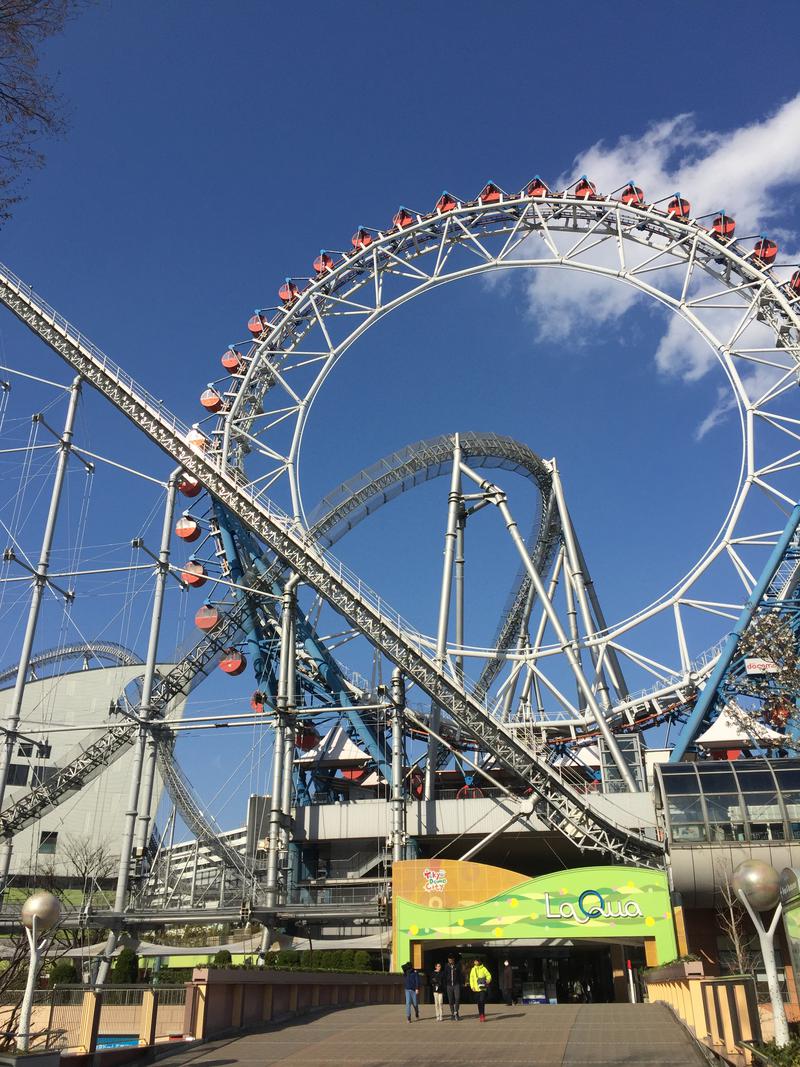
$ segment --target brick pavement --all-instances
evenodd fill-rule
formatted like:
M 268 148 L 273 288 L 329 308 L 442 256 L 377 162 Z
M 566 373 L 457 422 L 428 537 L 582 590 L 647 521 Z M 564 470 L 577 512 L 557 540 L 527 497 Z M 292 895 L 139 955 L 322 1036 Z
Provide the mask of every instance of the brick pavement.
M 402 1005 L 361 1006 L 316 1013 L 238 1037 L 214 1041 L 159 1060 L 166 1067 L 314 1067 L 456 1067 L 606 1067 L 701 1067 L 706 1061 L 664 1005 L 570 1005 L 507 1008 L 492 1005 L 486 1024 L 478 1023 L 473 1006 L 467 1006 L 461 1023 L 435 1021 L 432 1006 L 422 1005 L 420 1020 L 407 1024 Z

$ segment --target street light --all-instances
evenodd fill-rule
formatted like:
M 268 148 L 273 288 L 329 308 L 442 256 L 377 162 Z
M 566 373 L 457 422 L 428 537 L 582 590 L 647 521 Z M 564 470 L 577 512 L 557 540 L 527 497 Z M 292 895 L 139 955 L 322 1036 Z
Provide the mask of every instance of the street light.
M 27 982 L 20 1012 L 20 1019 L 17 1034 L 17 1048 L 21 1053 L 29 1050 L 31 1014 L 33 995 L 40 964 L 51 942 L 54 929 L 60 921 L 62 913 L 61 905 L 57 898 L 49 892 L 42 891 L 33 894 L 23 903 L 20 914 L 20 919 L 28 939 L 30 954 Z
M 780 901 L 780 875 L 774 867 L 759 860 L 749 859 L 739 864 L 733 873 L 732 880 L 733 889 L 745 907 L 755 927 L 759 940 L 773 1013 L 775 1045 L 782 1047 L 789 1043 L 789 1033 L 783 1000 L 780 989 L 774 951 L 774 934 L 782 912 Z M 759 913 L 774 907 L 775 911 L 768 929 L 764 925 Z

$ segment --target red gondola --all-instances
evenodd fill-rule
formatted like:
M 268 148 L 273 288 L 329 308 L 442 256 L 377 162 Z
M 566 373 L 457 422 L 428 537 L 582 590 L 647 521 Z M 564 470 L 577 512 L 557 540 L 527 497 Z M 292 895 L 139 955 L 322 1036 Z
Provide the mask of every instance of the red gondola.
M 217 413 L 222 409 L 224 401 L 221 395 L 214 389 L 210 387 L 201 394 L 200 401 L 202 406 L 208 411 L 212 413 Z
M 422 798 L 424 791 L 424 781 L 422 775 L 417 772 L 413 772 L 410 777 L 410 791 L 412 796 L 418 799 Z
M 247 326 L 251 334 L 257 336 L 268 329 L 268 323 L 264 317 L 256 312 L 249 320 Z
M 620 197 L 621 202 L 628 206 L 640 207 L 644 205 L 645 201 L 643 190 L 630 182 L 623 190 Z
M 595 184 L 590 181 L 584 175 L 578 182 L 573 193 L 577 198 L 584 199 L 592 199 L 596 198 L 597 193 Z
M 394 216 L 392 221 L 393 227 L 401 229 L 411 226 L 414 222 L 414 218 L 412 214 L 408 212 L 405 208 L 401 207 Z
M 255 691 L 252 696 L 250 701 L 250 705 L 253 710 L 259 714 L 263 714 L 265 710 L 266 698 L 266 694 L 261 691 Z
M 313 262 L 313 268 L 317 275 L 323 274 L 329 271 L 333 268 L 333 259 L 323 251 L 321 251 L 319 256 L 316 257 Z
M 690 216 L 691 208 L 691 203 L 678 194 L 667 204 L 667 214 L 671 217 L 679 219 L 686 219 Z
M 214 629 L 220 621 L 220 612 L 214 605 L 208 604 L 204 604 L 197 612 L 195 616 L 195 625 L 203 631 L 207 632 Z
M 278 291 L 279 299 L 286 305 L 290 304 L 297 298 L 298 292 L 297 286 L 288 278 Z
M 796 270 L 792 275 L 788 283 L 789 288 L 796 294 L 800 295 L 800 270 Z
M 763 265 L 767 266 L 773 263 L 777 255 L 778 249 L 778 244 L 764 237 L 762 237 L 756 244 L 753 250 L 753 257 Z
M 498 186 L 493 183 L 489 182 L 483 189 L 480 194 L 478 199 L 481 204 L 495 203 L 501 201 L 502 193 Z
M 320 737 L 313 724 L 301 723 L 298 728 L 296 736 L 296 746 L 301 750 L 307 752 L 315 748 L 319 742 Z
M 231 648 L 224 651 L 218 667 L 225 673 L 231 676 L 238 676 L 246 669 L 247 662 L 243 654 L 236 649 Z
M 351 242 L 353 246 L 357 251 L 365 248 L 369 246 L 373 243 L 373 238 L 369 232 L 363 228 L 359 228 L 353 236 Z
M 187 543 L 191 543 L 197 540 L 201 533 L 201 528 L 198 522 L 190 515 L 184 515 L 176 522 L 175 531 L 176 536 Z
M 200 588 L 207 582 L 207 576 L 203 564 L 198 561 L 190 560 L 184 567 L 181 576 L 182 581 L 187 585 L 193 588 Z
M 548 195 L 550 191 L 544 182 L 537 175 L 528 185 L 526 189 L 526 195 L 529 197 L 543 197 Z
M 733 238 L 736 227 L 735 219 L 721 211 L 720 215 L 716 216 L 712 223 L 712 233 L 717 239 L 724 240 L 729 240 Z
M 239 355 L 235 349 L 230 348 L 225 351 L 221 358 L 221 362 L 223 367 L 232 374 L 237 372 L 241 367 L 241 360 Z
M 177 483 L 177 489 L 185 496 L 191 498 L 197 496 L 200 492 L 202 488 L 200 481 L 184 471 L 181 474 Z
M 360 767 L 353 767 L 349 768 L 343 768 L 341 773 L 344 778 L 352 783 L 356 783 L 366 776 L 367 773 L 365 769 Z

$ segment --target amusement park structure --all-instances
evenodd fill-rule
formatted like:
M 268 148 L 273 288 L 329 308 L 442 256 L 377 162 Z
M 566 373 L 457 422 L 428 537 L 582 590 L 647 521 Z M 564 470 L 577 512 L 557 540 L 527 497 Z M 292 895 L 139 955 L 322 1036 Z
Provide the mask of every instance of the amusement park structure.
M 347 742 L 364 758 L 346 783 L 387 805 L 392 817 L 384 866 L 410 855 L 409 803 L 435 806 L 449 774 L 458 767 L 466 790 L 460 799 L 502 798 L 500 819 L 461 856 L 468 859 L 512 827 L 536 826 L 560 834 L 570 849 L 622 863 L 661 868 L 668 862 L 663 835 L 643 817 L 623 818 L 607 796 L 647 792 L 643 738 L 648 730 L 676 730 L 673 759 L 682 759 L 724 707 L 736 701 L 744 726 L 764 720 L 784 730 L 774 748 L 793 749 L 790 718 L 800 691 L 798 663 L 797 417 L 792 408 L 800 364 L 800 270 L 779 263 L 777 245 L 765 236 L 738 239 L 733 218 L 722 211 L 697 217 L 679 192 L 650 203 L 632 181 L 603 196 L 586 176 L 557 192 L 537 177 L 513 194 L 490 182 L 473 201 L 443 193 L 427 214 L 400 208 L 384 231 L 359 226 L 346 252 L 321 251 L 310 278 L 286 278 L 275 306 L 257 309 L 247 324 L 248 336 L 222 353 L 223 377 L 209 383 L 201 397 L 204 421 L 186 426 L 6 267 L 0 267 L 0 300 L 75 372 L 45 529 L 18 666 L 1 677 L 14 683 L 0 768 L 1 880 L 10 878 L 13 838 L 132 752 L 130 789 L 113 906 L 67 919 L 110 929 L 109 955 L 122 928 L 207 919 L 207 913 L 169 888 L 167 847 L 153 841 L 153 790 L 158 775 L 196 843 L 227 877 L 217 913 L 261 921 L 267 947 L 275 923 L 287 918 L 323 923 L 335 914 L 360 919 L 373 913 L 365 903 L 337 907 L 292 898 L 288 873 L 297 809 L 324 802 L 337 771 L 325 773 L 318 717 L 337 717 L 340 771 Z M 464 431 L 409 445 L 350 478 L 307 515 L 299 475 L 300 450 L 316 398 L 348 349 L 389 312 L 444 283 L 493 271 L 537 268 L 587 273 L 630 285 L 684 319 L 716 353 L 729 384 L 741 425 L 741 452 L 733 499 L 710 544 L 679 582 L 625 620 L 606 619 L 557 464 L 507 436 Z M 73 441 L 75 412 L 87 383 L 166 453 L 175 468 L 167 480 L 161 541 L 151 560 L 154 579 L 149 639 L 138 688 L 121 692 L 107 728 L 40 783 L 4 803 L 13 749 L 27 734 L 21 712 L 25 688 L 49 654 L 34 654 L 39 600 L 51 582 L 50 555 L 65 470 L 72 457 L 89 462 Z M 261 818 L 264 847 L 235 848 L 204 811 L 175 760 L 174 743 L 189 721 L 177 721 L 175 710 L 214 666 L 234 676 L 250 669 L 256 678 L 251 711 L 241 723 L 267 722 L 272 730 L 272 788 Z M 449 480 L 438 621 L 432 637 L 405 620 L 329 551 L 350 529 L 400 494 L 441 476 Z M 489 647 L 470 646 L 465 633 L 464 570 L 467 525 L 482 511 L 496 512 L 517 554 L 520 569 Z M 370 686 L 347 671 L 317 622 L 323 602 L 393 666 L 392 684 Z M 167 666 L 160 636 L 165 586 L 213 589 L 195 616 L 200 636 L 185 654 Z M 693 612 L 717 618 L 729 629 L 718 646 L 692 650 L 686 620 Z M 507 474 L 526 479 L 536 496 L 535 521 L 527 537 L 519 530 Z M 671 631 L 657 659 L 642 636 L 655 620 Z M 724 571 L 735 584 L 727 600 L 708 593 L 710 577 Z M 130 663 L 126 649 L 97 645 L 84 653 Z M 586 778 L 586 755 L 595 752 L 603 788 Z M 196 546 L 188 563 L 171 561 L 176 543 Z M 760 675 L 749 670 L 755 657 L 768 664 Z M 310 609 L 300 602 L 302 589 L 315 597 Z M 179 494 L 189 506 L 176 515 Z

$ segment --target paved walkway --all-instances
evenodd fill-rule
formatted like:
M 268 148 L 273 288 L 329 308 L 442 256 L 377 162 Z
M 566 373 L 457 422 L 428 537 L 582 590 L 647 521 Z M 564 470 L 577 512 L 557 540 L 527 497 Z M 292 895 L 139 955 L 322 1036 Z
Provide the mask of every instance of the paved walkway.
M 167 1067 L 268 1067 L 273 1064 L 300 1067 L 461 1067 L 598 1067 L 701 1067 L 706 1061 L 664 1005 L 574 1005 L 506 1008 L 494 1005 L 484 1025 L 478 1022 L 471 1005 L 460 1023 L 435 1021 L 432 1006 L 422 1005 L 420 1020 L 407 1024 L 402 1005 L 361 1006 L 309 1015 L 262 1031 L 204 1045 L 157 1061 Z

